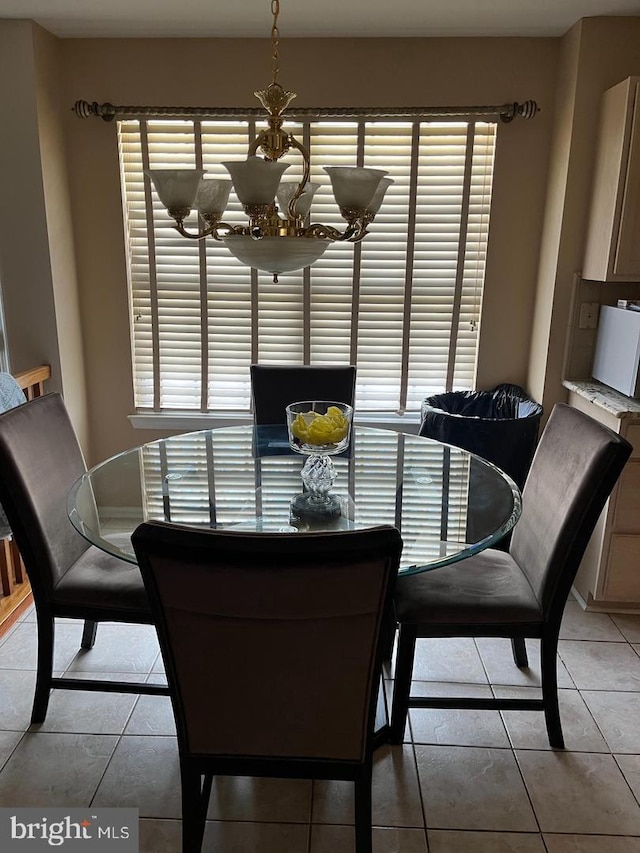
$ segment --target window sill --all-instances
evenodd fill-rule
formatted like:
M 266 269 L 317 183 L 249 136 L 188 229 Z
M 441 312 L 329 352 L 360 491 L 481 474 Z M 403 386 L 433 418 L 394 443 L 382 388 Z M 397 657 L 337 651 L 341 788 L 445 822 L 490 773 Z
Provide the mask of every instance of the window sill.
M 127 416 L 134 429 L 150 429 L 187 431 L 243 425 L 248 425 L 252 424 L 252 419 L 246 415 L 198 413 L 138 413 Z M 413 412 L 402 415 L 397 415 L 390 413 L 371 413 L 355 414 L 355 423 L 360 425 L 386 429 L 392 429 L 400 432 L 417 433 L 420 425 L 420 417 L 418 413 Z

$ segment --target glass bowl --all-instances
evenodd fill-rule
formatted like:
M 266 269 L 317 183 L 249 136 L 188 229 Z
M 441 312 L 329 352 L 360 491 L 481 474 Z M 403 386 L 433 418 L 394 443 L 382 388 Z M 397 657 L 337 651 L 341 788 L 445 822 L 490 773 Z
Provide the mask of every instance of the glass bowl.
M 286 414 L 289 442 L 292 449 L 299 453 L 307 455 L 334 455 L 346 449 L 349 443 L 354 408 L 347 404 L 333 401 L 299 401 L 286 406 Z

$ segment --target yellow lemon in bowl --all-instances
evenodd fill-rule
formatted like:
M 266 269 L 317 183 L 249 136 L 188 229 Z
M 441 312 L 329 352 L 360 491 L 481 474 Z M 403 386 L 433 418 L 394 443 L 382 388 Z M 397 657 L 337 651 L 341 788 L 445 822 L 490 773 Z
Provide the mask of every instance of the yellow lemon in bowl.
M 336 444 L 343 440 L 347 435 L 350 424 L 338 407 L 330 406 L 324 415 L 312 411 L 298 414 L 291 425 L 291 431 L 295 438 L 305 444 L 320 446 Z

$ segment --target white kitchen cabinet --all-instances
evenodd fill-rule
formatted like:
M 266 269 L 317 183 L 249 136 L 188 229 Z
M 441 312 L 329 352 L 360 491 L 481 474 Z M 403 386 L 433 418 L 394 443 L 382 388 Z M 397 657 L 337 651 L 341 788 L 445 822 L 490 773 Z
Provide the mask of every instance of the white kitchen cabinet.
M 602 101 L 593 190 L 582 275 L 584 279 L 600 281 L 640 281 L 640 77 L 630 77 L 605 92 Z
M 574 589 L 588 609 L 616 612 L 640 612 L 640 401 L 625 396 L 597 382 L 564 382 L 569 391 L 569 404 L 593 417 L 626 438 L 633 446 L 632 454 L 604 509 L 586 551 L 574 583 Z

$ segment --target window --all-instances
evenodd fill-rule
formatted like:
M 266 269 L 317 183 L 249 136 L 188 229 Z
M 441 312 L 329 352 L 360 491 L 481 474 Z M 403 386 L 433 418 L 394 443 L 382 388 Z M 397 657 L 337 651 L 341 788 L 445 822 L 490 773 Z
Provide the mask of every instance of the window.
M 191 241 L 179 236 L 144 176 L 145 168 L 203 167 L 215 177 L 228 177 L 220 161 L 244 158 L 257 126 L 253 120 L 120 120 L 119 144 L 128 253 L 136 405 L 139 412 L 215 412 L 223 414 L 248 414 L 250 406 L 250 363 L 357 363 L 356 405 L 360 412 L 399 413 L 418 411 L 425 396 L 445 390 L 473 388 L 489 219 L 496 126 L 495 122 L 357 119 L 353 120 L 326 119 L 285 124 L 311 149 L 312 180 L 323 185 L 314 198 L 313 219 L 343 227 L 323 165 L 362 165 L 387 169 L 394 181 L 367 238 L 360 245 L 333 244 L 311 269 L 281 276 L 275 285 L 270 276 L 245 268 L 216 240 Z M 247 220 L 233 192 L 225 219 L 238 223 Z M 285 180 L 300 179 L 301 160 L 292 152 Z

